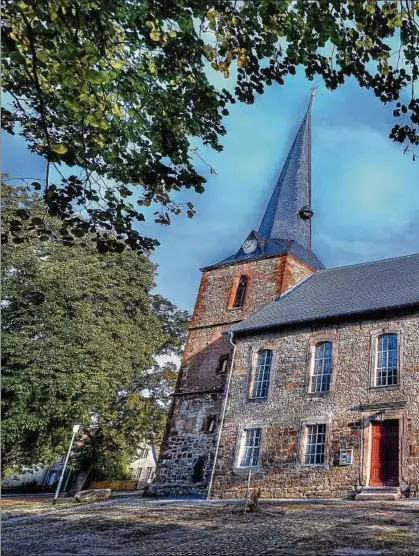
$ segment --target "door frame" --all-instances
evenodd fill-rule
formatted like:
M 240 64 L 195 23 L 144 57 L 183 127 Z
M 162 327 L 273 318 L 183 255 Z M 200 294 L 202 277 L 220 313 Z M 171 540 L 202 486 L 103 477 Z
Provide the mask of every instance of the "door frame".
M 403 442 L 402 442 L 404 427 L 404 413 L 394 413 L 389 411 L 387 412 L 379 413 L 375 412 L 367 417 L 365 425 L 363 428 L 363 437 L 364 451 L 362 475 L 365 479 L 365 486 L 372 488 L 384 488 L 370 485 L 371 464 L 372 442 L 372 430 L 374 422 L 382 422 L 390 420 L 397 420 L 399 424 L 398 431 L 398 441 L 399 447 L 398 451 L 399 455 L 398 459 L 399 463 L 398 476 L 400 486 L 403 482 L 401 461 L 402 463 L 402 456 Z

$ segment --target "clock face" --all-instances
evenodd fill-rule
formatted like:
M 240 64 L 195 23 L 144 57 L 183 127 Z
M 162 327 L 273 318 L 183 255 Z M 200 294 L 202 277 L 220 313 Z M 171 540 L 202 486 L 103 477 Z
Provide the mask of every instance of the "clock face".
M 257 247 L 257 241 L 254 239 L 249 239 L 245 241 L 242 247 L 243 251 L 247 254 L 254 252 Z

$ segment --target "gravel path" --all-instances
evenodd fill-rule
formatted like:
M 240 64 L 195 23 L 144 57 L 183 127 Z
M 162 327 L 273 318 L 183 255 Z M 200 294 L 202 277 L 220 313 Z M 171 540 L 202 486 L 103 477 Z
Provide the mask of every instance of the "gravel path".
M 303 555 L 330 556 L 340 554 L 376 554 L 400 556 L 419 556 L 419 504 L 410 502 L 373 503 L 345 502 L 320 503 L 300 502 L 263 503 L 256 514 L 243 514 L 243 504 L 208 503 L 189 501 L 170 503 L 159 501 L 146 501 L 136 498 L 126 498 L 85 506 L 66 506 L 27 516 L 11 515 L 3 523 L 2 555 L 19 556 L 60 556 L 72 554 L 98 556 L 164 555 L 179 556 L 242 556 L 279 555 L 290 556 Z

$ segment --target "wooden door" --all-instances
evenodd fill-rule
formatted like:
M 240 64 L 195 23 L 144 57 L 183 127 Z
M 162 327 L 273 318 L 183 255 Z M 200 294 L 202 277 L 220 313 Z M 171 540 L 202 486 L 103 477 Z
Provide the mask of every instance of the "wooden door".
M 399 424 L 398 420 L 390 420 L 379 423 L 372 423 L 371 452 L 370 486 L 397 486 L 399 483 Z

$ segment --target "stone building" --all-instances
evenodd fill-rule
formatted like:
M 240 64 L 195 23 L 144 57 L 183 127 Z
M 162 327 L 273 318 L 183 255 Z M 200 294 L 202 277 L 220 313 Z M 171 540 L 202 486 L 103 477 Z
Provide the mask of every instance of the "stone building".
M 260 487 L 264 497 L 345 497 L 356 489 L 361 497 L 375 496 L 378 486 L 381 496 L 393 497 L 416 492 L 419 472 L 419 255 L 325 270 L 311 249 L 311 98 L 309 106 L 289 152 L 258 231 L 252 230 L 236 253 L 218 263 L 204 268 L 157 471 L 157 492 L 192 492 L 202 489 L 214 497 L 244 497 L 250 479 L 252 487 Z

